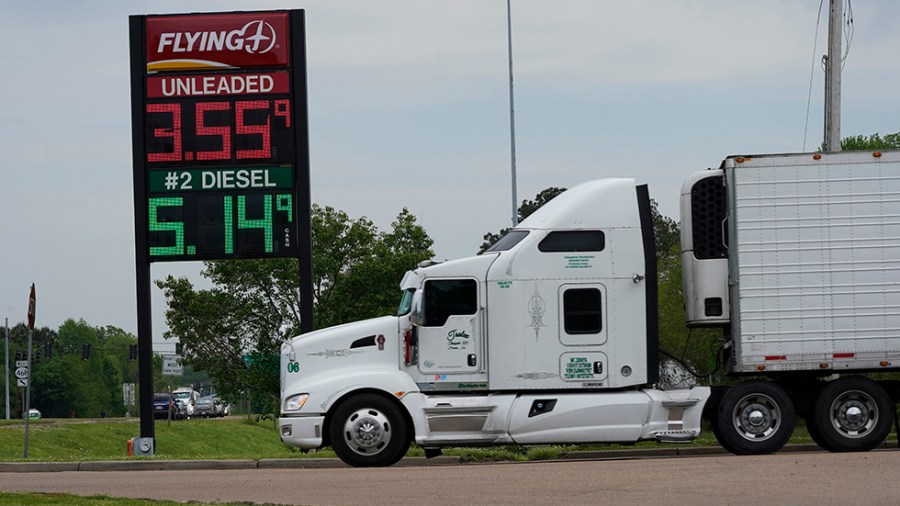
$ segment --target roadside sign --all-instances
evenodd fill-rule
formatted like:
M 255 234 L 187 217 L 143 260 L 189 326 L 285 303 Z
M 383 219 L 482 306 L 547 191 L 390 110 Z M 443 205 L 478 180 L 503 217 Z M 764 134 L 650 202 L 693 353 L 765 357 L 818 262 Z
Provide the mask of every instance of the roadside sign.
M 163 375 L 177 376 L 181 376 L 183 373 L 183 367 L 180 362 L 177 356 L 173 355 L 168 355 L 163 357 L 162 372 Z
M 27 367 L 18 367 L 15 371 L 15 375 L 17 379 L 27 379 L 29 376 L 29 371 Z
M 28 385 L 28 379 L 18 379 L 17 377 L 17 387 L 27 387 Z
M 34 328 L 35 320 L 36 304 L 35 287 L 34 282 L 31 286 L 29 299 L 27 320 L 28 318 L 28 330 L 33 332 Z
M 15 366 L 18 368 L 24 367 L 28 367 L 29 364 L 27 360 L 19 360 L 15 362 Z

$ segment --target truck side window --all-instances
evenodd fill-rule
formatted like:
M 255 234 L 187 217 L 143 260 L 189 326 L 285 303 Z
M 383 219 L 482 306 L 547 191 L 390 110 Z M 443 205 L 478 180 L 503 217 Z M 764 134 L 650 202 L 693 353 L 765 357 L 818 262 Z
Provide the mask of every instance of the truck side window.
M 548 234 L 539 244 L 538 249 L 542 252 L 575 252 L 602 251 L 605 246 L 605 234 L 601 231 L 556 231 Z
M 564 292 L 563 299 L 564 324 L 566 333 L 571 334 L 596 334 L 602 330 L 602 303 L 600 290 L 595 288 L 587 288 L 583 289 L 569 289 Z
M 477 312 L 477 288 L 475 280 L 469 279 L 461 279 L 457 280 L 432 280 L 426 281 L 424 294 L 425 316 L 425 327 L 439 327 L 445 324 L 449 316 L 456 315 L 471 315 Z

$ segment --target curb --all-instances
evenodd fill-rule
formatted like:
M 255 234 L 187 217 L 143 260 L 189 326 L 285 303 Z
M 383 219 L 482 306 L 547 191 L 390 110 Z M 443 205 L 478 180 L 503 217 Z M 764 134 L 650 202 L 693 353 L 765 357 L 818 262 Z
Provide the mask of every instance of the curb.
M 0 462 L 0 473 L 64 472 L 71 471 L 105 472 L 112 471 L 203 470 L 274 469 L 318 469 L 351 468 L 336 458 L 310 458 L 301 458 L 246 460 L 155 460 L 149 459 L 110 461 L 60 462 Z M 596 451 L 579 451 L 562 454 L 558 459 L 531 462 L 568 461 L 585 460 L 622 460 L 643 458 L 686 457 L 730 454 L 722 447 L 703 447 L 643 448 Z M 447 466 L 469 464 L 514 463 L 520 462 L 464 462 L 459 456 L 440 456 L 427 459 L 423 457 L 405 457 L 392 467 Z M 816 444 L 795 444 L 786 446 L 777 453 L 789 453 L 823 451 Z M 897 450 L 897 443 L 893 441 L 889 448 L 886 443 L 872 451 Z

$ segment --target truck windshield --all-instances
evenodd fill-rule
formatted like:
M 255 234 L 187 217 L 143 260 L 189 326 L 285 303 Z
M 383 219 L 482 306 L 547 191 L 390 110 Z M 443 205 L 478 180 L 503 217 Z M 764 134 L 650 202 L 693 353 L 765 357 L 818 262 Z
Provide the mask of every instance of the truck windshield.
M 411 305 L 413 296 L 415 289 L 406 289 L 403 293 L 398 310 L 397 316 L 403 316 L 409 313 L 411 309 Z

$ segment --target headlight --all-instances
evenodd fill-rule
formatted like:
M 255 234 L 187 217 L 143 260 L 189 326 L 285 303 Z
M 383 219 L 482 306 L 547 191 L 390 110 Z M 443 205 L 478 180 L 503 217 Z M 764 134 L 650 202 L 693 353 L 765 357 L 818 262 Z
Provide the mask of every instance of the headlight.
M 297 394 L 286 399 L 284 403 L 284 412 L 296 411 L 300 410 L 304 406 L 308 399 L 309 395 L 307 394 Z

